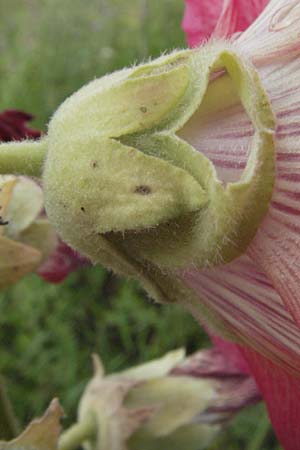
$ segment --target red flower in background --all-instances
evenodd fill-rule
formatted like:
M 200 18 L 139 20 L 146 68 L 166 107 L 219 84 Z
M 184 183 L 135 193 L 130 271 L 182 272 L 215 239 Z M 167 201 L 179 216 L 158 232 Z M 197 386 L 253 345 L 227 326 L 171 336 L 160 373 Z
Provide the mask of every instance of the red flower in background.
M 34 139 L 40 137 L 41 133 L 40 131 L 28 128 L 26 123 L 32 120 L 33 116 L 27 113 L 21 111 L 15 110 L 6 110 L 0 114 L 0 141 L 8 142 L 14 140 L 21 140 L 25 138 L 29 138 Z
M 54 251 L 50 256 L 38 269 L 37 273 L 44 279 L 49 282 L 58 283 L 62 281 L 72 272 L 84 265 L 88 264 L 88 261 L 69 247 L 65 243 L 58 239 L 57 245 Z M 33 115 L 17 110 L 7 110 L 0 113 L 0 141 L 6 142 L 27 139 L 25 138 L 34 139 L 38 138 L 42 135 L 40 131 L 32 129 L 27 126 L 27 122 L 29 122 L 33 119 Z
M 256 22 L 257 43 L 261 43 L 260 53 L 257 60 L 260 65 L 262 76 L 280 79 L 282 95 L 274 98 L 277 106 L 279 124 L 277 133 L 278 163 L 282 181 L 278 182 L 277 197 L 286 194 L 286 203 L 282 204 L 273 200 L 271 208 L 272 212 L 266 219 L 264 231 L 258 234 L 249 252 L 255 263 L 255 267 L 245 261 L 244 280 L 252 280 L 252 291 L 243 286 L 243 276 L 235 286 L 236 290 L 230 288 L 235 271 L 231 272 L 234 262 L 217 275 L 213 283 L 220 283 L 219 296 L 230 301 L 230 294 L 234 302 L 240 294 L 240 302 L 236 307 L 240 308 L 241 324 L 245 318 L 243 314 L 243 305 L 251 304 L 253 323 L 249 315 L 248 327 L 253 327 L 251 332 L 254 341 L 266 341 L 260 347 L 261 353 L 249 348 L 236 346 L 235 352 L 242 352 L 266 402 L 272 422 L 278 437 L 286 450 L 300 450 L 300 429 L 299 425 L 300 407 L 300 372 L 298 366 L 300 351 L 298 343 L 299 327 L 299 305 L 297 299 L 297 293 L 300 288 L 298 278 L 297 227 L 299 212 L 296 202 L 299 198 L 299 193 L 295 183 L 299 180 L 299 174 L 293 173 L 298 169 L 295 153 L 300 147 L 291 148 L 288 133 L 282 133 L 291 128 L 291 135 L 298 136 L 299 119 L 296 112 L 299 108 L 293 97 L 299 88 L 300 82 L 297 76 L 297 58 L 289 62 L 290 68 L 278 75 L 286 67 L 279 57 L 293 58 L 299 50 L 299 34 L 293 38 L 293 28 L 299 19 L 299 1 L 287 1 L 272 2 L 273 9 Z M 190 46 L 200 45 L 208 37 L 227 38 L 246 29 L 256 18 L 269 2 L 265 0 L 219 0 L 214 2 L 206 0 L 186 0 L 186 6 L 183 25 Z M 267 342 L 271 343 L 274 336 L 280 337 L 281 343 L 278 347 L 278 353 L 294 351 L 294 363 L 289 364 L 278 358 L 265 357 L 264 350 L 267 346 Z M 200 278 L 197 285 L 200 292 L 211 287 L 209 280 L 200 284 Z M 270 35 L 273 40 L 277 38 L 278 43 L 270 51 L 267 42 Z M 247 51 L 247 34 L 241 41 Z M 280 110 L 278 106 L 282 98 L 284 103 L 284 109 Z M 283 76 L 296 81 L 293 83 L 285 82 Z M 219 340 L 217 344 L 226 347 L 226 343 Z M 260 313 L 254 308 L 261 304 Z M 293 209 L 288 205 L 293 198 Z M 259 30 L 265 30 L 263 35 L 259 35 Z M 294 192 L 288 191 L 291 186 Z M 266 335 L 260 334 L 263 329 Z M 228 344 L 233 348 L 234 344 Z
M 69 274 L 77 270 L 83 266 L 89 265 L 89 261 L 76 252 L 67 245 L 63 241 L 59 240 L 57 245 L 54 251 L 48 260 L 43 263 L 39 268 L 37 272 L 44 280 L 53 283 L 59 283 L 63 281 Z

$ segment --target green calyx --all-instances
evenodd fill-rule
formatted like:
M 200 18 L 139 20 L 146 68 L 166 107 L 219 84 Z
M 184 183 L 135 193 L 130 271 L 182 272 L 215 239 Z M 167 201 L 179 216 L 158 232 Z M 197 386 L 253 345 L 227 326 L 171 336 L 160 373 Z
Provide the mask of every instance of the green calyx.
M 101 262 L 121 273 L 133 272 L 123 268 L 129 265 L 149 274 L 150 265 L 170 274 L 177 269 L 192 265 L 200 268 L 226 263 L 243 253 L 253 238 L 260 223 L 267 210 L 274 183 L 274 150 L 273 141 L 274 119 L 269 102 L 254 68 L 246 63 L 229 48 L 219 43 L 194 51 L 183 51 L 161 58 L 155 62 L 115 74 L 92 82 L 70 97 L 58 110 L 50 123 L 48 141 L 49 148 L 45 164 L 44 179 L 48 215 L 66 241 L 96 262 Z M 209 159 L 178 136 L 182 127 L 206 101 L 211 74 L 225 69 L 232 82 L 236 96 L 240 99 L 252 122 L 255 131 L 246 168 L 239 181 L 224 186 L 218 179 L 215 169 Z M 218 99 L 211 96 L 208 108 L 211 112 Z
M 144 65 L 121 71 L 92 82 L 67 99 L 55 113 L 50 123 L 48 136 L 42 141 L 47 148 L 43 176 L 47 213 L 51 222 L 64 240 L 95 262 L 104 264 L 118 273 L 139 278 L 154 297 L 162 301 L 177 301 L 185 290 L 176 277 L 177 270 L 191 266 L 198 268 L 210 267 L 229 262 L 243 253 L 251 242 L 268 208 L 274 184 L 274 150 L 273 137 L 275 122 L 268 98 L 261 84 L 256 70 L 226 43 L 219 42 L 194 50 L 179 51 Z M 210 160 L 181 137 L 181 131 L 188 121 L 198 119 L 237 102 L 242 103 L 252 123 L 254 131 L 247 165 L 239 180 L 225 185 L 219 180 L 215 168 Z M 42 165 L 40 152 L 36 158 L 35 174 Z M 2 164 L 1 151 L 6 149 L 0 145 L 0 168 Z M 210 76 L 220 74 L 213 83 Z

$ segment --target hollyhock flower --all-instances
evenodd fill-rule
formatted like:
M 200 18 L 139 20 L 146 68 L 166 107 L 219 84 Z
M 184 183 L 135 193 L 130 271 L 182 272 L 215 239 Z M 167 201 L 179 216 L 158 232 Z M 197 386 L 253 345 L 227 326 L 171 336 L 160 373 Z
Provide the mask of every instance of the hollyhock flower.
M 300 176 L 298 137 L 299 133 L 300 9 L 298 0 L 271 0 L 256 21 L 244 32 L 230 40 L 214 39 L 198 49 L 175 52 L 143 65 L 120 71 L 88 84 L 63 103 L 50 122 L 48 135 L 38 142 L 10 143 L 0 145 L 0 167 L 2 172 L 14 170 L 43 178 L 48 217 L 64 240 L 79 252 L 121 274 L 138 278 L 153 297 L 162 302 L 177 302 L 184 305 L 213 332 L 236 343 L 245 357 L 267 403 L 275 429 L 286 450 L 300 450 L 300 430 L 298 426 L 300 395 L 300 324 L 298 290 L 299 286 Z
M 275 430 L 286 449 L 294 450 L 300 448 L 300 437 L 298 433 L 298 424 L 300 391 L 298 378 L 299 374 L 299 333 L 298 329 L 300 322 L 298 293 L 299 281 L 297 270 L 299 262 L 298 236 L 299 208 L 299 199 L 297 181 L 299 177 L 297 140 L 299 120 L 296 96 L 299 90 L 298 73 L 299 38 L 294 27 L 299 24 L 299 2 L 288 1 L 278 3 L 272 8 L 270 4 L 265 16 L 239 39 L 245 52 L 249 37 L 255 31 L 264 44 L 258 46 L 254 55 L 254 48 L 250 50 L 252 61 L 260 66 L 260 74 L 269 84 L 269 91 L 278 120 L 277 133 L 277 183 L 269 212 L 248 252 L 248 260 L 244 259 L 237 270 L 231 265 L 228 272 L 216 274 L 215 284 L 221 276 L 222 295 L 229 296 L 235 302 L 234 298 L 249 298 L 243 303 L 251 305 L 252 321 L 249 314 L 247 321 L 253 327 L 252 336 L 257 330 L 257 322 L 255 318 L 258 311 L 264 328 L 265 339 L 271 340 L 274 335 L 280 335 L 278 342 L 281 352 L 294 353 L 295 357 L 293 362 L 283 362 L 274 357 L 272 362 L 258 353 L 242 348 L 241 350 L 246 357 L 265 398 Z M 183 24 L 190 46 L 198 45 L 202 42 L 204 35 L 227 36 L 247 28 L 269 1 L 247 2 L 247 7 L 240 1 L 224 1 L 222 10 L 215 11 L 217 20 L 207 28 L 202 25 L 207 16 L 211 16 L 213 7 L 200 0 L 187 0 Z M 243 270 L 251 284 L 251 295 L 244 284 L 241 267 L 246 264 Z M 267 42 L 274 34 L 278 36 L 278 41 L 269 51 Z M 230 162 L 228 157 L 218 161 L 214 155 L 215 164 L 223 167 Z M 268 28 L 262 23 L 266 16 L 269 20 Z M 227 169 L 234 170 L 233 158 Z M 290 66 L 284 69 L 284 61 L 290 61 Z M 205 288 L 209 290 L 212 283 L 208 281 Z M 242 280 L 233 280 L 232 276 L 238 276 Z M 236 19 L 244 17 L 244 24 Z M 264 348 L 263 354 L 269 356 Z M 266 308 L 263 315 L 261 308 Z
M 173 351 L 161 358 L 121 372 L 105 376 L 102 364 L 98 357 L 94 357 L 95 373 L 85 390 L 80 401 L 78 413 L 78 423 L 62 434 L 59 444 L 61 450 L 78 447 L 84 440 L 84 447 L 91 450 L 104 449 L 124 450 L 151 449 L 181 449 L 198 450 L 207 448 L 232 417 L 243 408 L 260 400 L 260 395 L 252 378 L 240 373 L 218 349 L 202 350 L 186 359 L 184 350 Z

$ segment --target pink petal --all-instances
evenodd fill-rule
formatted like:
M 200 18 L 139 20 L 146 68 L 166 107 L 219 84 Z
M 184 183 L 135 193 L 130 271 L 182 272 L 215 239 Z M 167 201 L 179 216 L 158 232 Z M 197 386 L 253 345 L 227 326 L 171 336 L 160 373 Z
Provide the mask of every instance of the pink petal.
M 299 32 L 300 5 L 298 0 L 271 0 L 267 5 L 263 12 L 253 24 L 243 33 L 237 38 L 236 43 L 242 51 L 244 55 L 249 57 L 257 65 L 263 65 L 268 64 L 267 71 L 269 75 L 275 75 L 276 64 L 283 65 L 283 63 L 298 55 L 300 47 Z M 281 79 L 281 82 L 285 81 Z
M 300 41 L 299 37 L 300 15 L 300 0 L 272 0 L 255 23 L 236 39 L 233 44 L 240 53 L 251 59 L 258 69 L 263 83 L 269 94 L 278 122 L 276 137 L 277 170 L 276 185 L 269 211 L 246 255 L 223 267 L 202 271 L 189 270 L 183 275 L 183 279 L 199 296 L 199 300 L 219 318 L 236 339 L 249 347 L 243 350 L 245 356 L 267 403 L 273 424 L 286 450 L 300 450 L 299 414 L 300 386 L 299 380 L 300 368 L 300 297 L 299 293 L 300 279 L 300 154 L 299 149 L 300 125 Z M 247 142 L 251 137 L 251 133 L 247 134 L 247 118 L 238 115 L 236 108 L 230 108 L 216 118 L 215 137 L 212 122 L 200 127 L 198 134 L 192 135 L 193 145 L 208 156 L 217 167 L 219 177 L 224 183 L 238 179 L 247 159 Z M 201 321 L 201 312 L 196 305 L 190 305 L 190 308 Z
M 237 32 L 245 30 L 256 18 L 267 4 L 269 0 L 218 0 L 214 1 L 204 0 L 186 0 L 186 5 L 184 17 L 182 25 L 187 37 L 189 45 L 193 47 L 200 44 L 212 34 L 218 37 L 228 37 Z
M 249 254 L 263 269 L 282 298 L 285 305 L 298 325 L 300 325 L 300 295 L 299 291 L 300 281 L 300 159 L 299 145 L 300 129 L 300 42 L 299 37 L 300 15 L 300 3 L 294 1 L 279 0 L 270 4 L 264 17 L 246 32 L 250 34 L 247 39 L 238 40 L 237 44 L 242 46 L 242 50 L 253 52 L 248 45 L 251 37 L 253 42 L 257 33 L 261 33 L 264 44 L 257 42 L 258 48 L 256 55 L 263 55 L 259 61 L 262 80 L 268 91 L 278 123 L 276 137 L 277 172 L 275 189 L 269 211 L 258 232 L 249 250 Z M 273 27 L 277 24 L 279 28 L 278 32 L 270 32 L 270 22 Z M 283 23 L 277 20 L 282 17 Z
M 278 123 L 276 138 L 277 172 L 276 183 L 270 209 L 249 250 L 249 256 L 264 270 L 273 286 L 282 299 L 282 306 L 286 307 L 297 324 L 300 325 L 300 296 L 299 292 L 300 280 L 300 159 L 299 147 L 300 127 L 300 41 L 299 37 L 300 5 L 298 1 L 275 0 L 269 4 L 262 15 L 235 43 L 239 50 L 259 63 L 259 71 L 264 85 L 268 91 Z M 241 107 L 235 106 L 220 112 L 205 123 L 197 126 L 192 122 L 198 119 L 193 117 L 180 132 L 181 137 L 203 152 L 214 163 L 220 179 L 225 183 L 239 179 L 246 164 L 251 137 L 253 132 L 249 120 Z M 277 24 L 279 31 L 272 31 Z M 277 20 L 281 17 L 285 26 Z
M 238 346 L 232 342 L 223 339 L 218 336 L 211 336 L 212 340 L 214 344 L 222 353 L 231 365 L 237 369 L 239 373 L 245 374 L 249 374 L 249 368 L 248 364 L 246 360 L 243 356 Z
M 247 363 L 238 346 L 224 341 L 226 350 L 224 351 L 218 346 L 196 352 L 188 357 L 172 370 L 172 375 L 211 379 L 216 385 L 219 396 L 209 408 L 204 412 L 204 416 L 208 419 L 211 414 L 213 415 L 223 412 L 230 415 L 227 418 L 234 413 L 251 404 L 253 404 L 261 400 L 261 395 L 254 379 L 249 373 L 245 373 L 236 366 L 234 358 L 231 358 L 233 351 L 238 358 L 240 363 L 242 361 L 245 366 Z
M 184 140 L 189 143 L 196 149 L 203 153 L 211 160 L 214 165 L 220 180 L 225 184 L 231 182 L 235 182 L 239 180 L 246 165 L 254 131 L 250 121 L 242 106 L 236 105 L 214 114 L 204 120 L 199 120 L 197 114 L 192 117 L 177 134 Z
M 299 425 L 300 409 L 300 385 L 299 378 L 292 375 L 283 369 L 262 356 L 258 353 L 246 348 L 240 348 L 248 362 L 253 375 L 254 375 L 259 388 L 266 403 L 271 420 L 278 437 L 282 444 L 285 450 L 300 450 L 300 429 Z
M 246 378 L 250 375 L 249 366 L 239 346 L 235 344 L 215 336 L 214 341 L 218 343 L 212 348 L 201 350 L 191 355 L 172 370 L 172 373 L 197 377 L 223 378 L 236 377 Z
M 39 268 L 37 272 L 45 281 L 53 283 L 59 283 L 63 281 L 70 273 L 77 270 L 81 267 L 85 266 L 89 264 L 88 260 L 77 253 L 68 246 L 64 242 L 60 241 L 52 254 Z
M 189 45 L 193 47 L 197 45 L 210 36 L 217 23 L 220 14 L 222 9 L 223 0 L 217 0 L 213 1 L 209 0 L 186 0 L 185 5 L 185 12 L 182 24 L 183 29 L 186 33 Z
M 181 274 L 183 280 L 199 297 L 199 303 L 203 304 L 223 322 L 224 329 L 231 333 L 239 343 L 243 343 L 261 353 L 283 367 L 295 373 L 300 373 L 300 359 L 299 355 L 300 341 L 300 330 L 290 315 L 286 310 L 281 299 L 263 272 L 246 256 L 242 256 L 231 263 L 217 268 L 199 271 L 191 269 Z M 186 305 L 199 320 L 203 319 L 196 305 Z M 218 329 L 211 331 L 220 334 Z

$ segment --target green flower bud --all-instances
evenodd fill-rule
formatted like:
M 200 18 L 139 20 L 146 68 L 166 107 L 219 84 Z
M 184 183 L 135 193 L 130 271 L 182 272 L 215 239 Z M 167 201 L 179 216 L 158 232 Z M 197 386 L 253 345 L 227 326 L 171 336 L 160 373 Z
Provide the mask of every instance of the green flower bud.
M 178 51 L 143 65 L 120 71 L 89 83 L 65 101 L 55 113 L 49 125 L 49 134 L 38 143 L 33 143 L 30 156 L 23 169 L 32 175 L 37 168 L 44 150 L 43 181 L 46 209 L 50 221 L 64 241 L 96 263 L 100 263 L 120 274 L 138 278 L 153 297 L 161 301 L 175 302 L 183 295 L 193 304 L 193 294 L 182 286 L 176 275 L 179 270 L 189 267 L 204 268 L 226 263 L 241 255 L 251 242 L 268 208 L 274 184 L 274 152 L 273 135 L 275 123 L 268 98 L 262 87 L 256 70 L 239 56 L 228 43 L 218 42 L 193 50 Z M 246 167 L 239 180 L 225 185 L 219 180 L 214 165 L 204 154 L 194 149 L 188 142 L 189 123 L 195 126 L 224 105 L 240 101 L 252 122 L 254 133 Z M 3 171 L 10 169 L 14 158 L 16 170 L 20 170 L 21 151 L 16 143 L 0 146 L 0 165 Z M 211 81 L 224 71 L 228 74 L 215 82 Z M 31 143 L 23 143 L 25 155 Z M 209 311 L 202 311 L 208 317 Z
M 105 377 L 98 364 L 94 377 L 88 385 L 80 402 L 78 425 L 85 424 L 86 418 L 94 421 L 95 427 L 90 439 L 85 440 L 85 448 L 89 450 L 135 450 L 139 449 L 150 450 L 165 448 L 181 449 L 198 450 L 206 448 L 220 430 L 220 425 L 214 425 L 200 424 L 193 420 L 201 411 L 205 410 L 216 395 L 216 391 L 210 382 L 186 376 L 180 377 L 173 377 L 167 374 L 184 359 L 184 352 L 179 350 L 168 354 L 159 360 L 133 368 L 127 371 Z M 61 442 L 64 449 L 65 437 Z
M 179 350 L 168 353 L 163 358 L 114 374 L 105 376 L 102 364 L 98 357 L 94 356 L 95 374 L 87 386 L 80 401 L 78 413 L 78 423 L 63 433 L 60 439 L 60 450 L 71 450 L 83 442 L 85 450 L 152 450 L 167 449 L 180 450 L 184 449 L 199 450 L 207 448 L 223 428 L 225 423 L 237 412 L 248 404 L 256 402 L 260 397 L 252 379 L 246 376 L 238 377 L 239 371 L 229 364 L 226 358 L 215 349 L 200 351 L 187 359 L 183 350 Z
M 227 262 L 240 255 L 248 245 L 268 207 L 274 180 L 273 117 L 268 100 L 261 86 L 256 72 L 231 51 L 218 45 L 194 51 L 178 52 L 143 66 L 119 72 L 94 81 L 69 98 L 57 111 L 49 125 L 48 148 L 44 174 L 47 214 L 65 240 L 95 261 L 111 266 L 122 273 L 125 265 L 145 266 L 150 263 L 168 271 L 189 265 L 203 267 Z M 219 181 L 212 163 L 178 136 L 183 125 L 200 108 L 209 86 L 209 74 L 225 68 L 230 76 L 240 99 L 253 123 L 255 134 L 247 166 L 240 180 L 225 187 Z M 254 199 L 259 191 L 261 203 L 253 209 Z M 123 260 L 122 264 L 112 263 L 116 253 Z

